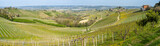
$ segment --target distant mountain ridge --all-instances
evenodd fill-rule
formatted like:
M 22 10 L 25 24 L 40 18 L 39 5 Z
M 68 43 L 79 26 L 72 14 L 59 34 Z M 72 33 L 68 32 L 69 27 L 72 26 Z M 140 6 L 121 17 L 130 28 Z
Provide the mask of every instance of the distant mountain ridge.
M 23 6 L 15 7 L 21 9 L 35 10 L 42 10 L 46 9 L 59 10 L 90 10 L 95 9 L 100 10 L 104 10 L 117 7 L 119 6 L 83 6 L 69 5 L 59 5 L 55 6 Z M 123 7 L 127 9 L 140 8 L 142 7 L 140 6 L 120 6 Z

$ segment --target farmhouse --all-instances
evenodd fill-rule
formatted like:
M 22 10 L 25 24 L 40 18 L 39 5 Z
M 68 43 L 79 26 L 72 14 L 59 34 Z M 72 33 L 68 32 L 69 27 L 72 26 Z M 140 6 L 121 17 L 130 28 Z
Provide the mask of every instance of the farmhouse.
M 150 9 L 149 5 L 143 5 L 141 9 L 143 11 L 149 10 Z

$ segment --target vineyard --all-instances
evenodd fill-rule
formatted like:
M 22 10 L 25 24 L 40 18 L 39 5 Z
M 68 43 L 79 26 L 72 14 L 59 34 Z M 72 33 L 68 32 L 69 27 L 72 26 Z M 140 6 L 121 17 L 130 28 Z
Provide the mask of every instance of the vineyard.
M 101 11 L 90 11 L 74 12 L 74 13 L 82 15 L 89 15 L 87 16 L 82 16 L 80 17 L 86 19 L 90 20 L 94 19 L 97 21 L 92 25 L 84 27 L 68 27 L 65 25 L 57 23 L 55 19 L 45 18 L 42 17 L 49 17 L 49 16 L 54 18 L 55 17 L 56 19 L 56 15 L 59 14 L 64 17 L 63 15 L 64 13 L 52 11 L 38 11 L 20 10 L 9 10 L 9 12 L 17 13 L 21 14 L 21 17 L 16 17 L 11 21 L 0 17 L 0 46 L 127 46 L 131 45 L 136 46 L 142 46 L 150 42 L 152 40 L 149 40 L 148 39 L 153 39 L 158 37 L 159 35 L 159 33 L 157 33 L 160 27 L 158 26 L 154 28 L 150 29 L 150 26 L 146 27 L 141 27 L 137 25 L 137 21 L 141 20 L 146 18 L 145 12 L 135 12 L 139 10 L 140 9 L 128 9 L 128 10 L 121 12 L 111 12 L 107 10 L 105 11 L 106 10 L 99 12 Z M 151 36 L 149 35 L 154 36 L 147 39 L 145 39 L 145 38 Z M 144 40 L 148 40 L 147 42 L 143 43 Z M 146 31 L 148 30 L 155 30 L 153 31 Z M 146 36 L 142 36 L 141 38 L 141 35 L 148 35 Z M 155 43 L 151 43 L 152 46 Z M 69 16 L 65 15 L 67 16 L 66 18 Z M 154 41 L 157 42 L 159 41 Z M 140 44 L 135 44 L 138 43 Z M 72 17 L 74 17 L 73 15 Z M 158 23 L 157 25 L 159 25 Z M 139 42 L 140 40 L 141 42 Z M 88 14 L 85 14 L 86 13 Z M 159 21 L 158 22 L 159 24 Z M 144 33 L 141 33 L 142 32 Z M 149 34 L 146 34 L 147 33 Z

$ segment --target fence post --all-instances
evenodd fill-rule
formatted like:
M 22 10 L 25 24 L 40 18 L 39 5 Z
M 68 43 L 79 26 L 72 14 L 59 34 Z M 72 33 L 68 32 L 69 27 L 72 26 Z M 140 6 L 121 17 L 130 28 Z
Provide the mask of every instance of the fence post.
M 58 40 L 58 46 L 59 46 L 59 38 Z
M 37 42 L 37 46 L 39 46 L 39 42 Z
M 80 42 L 82 42 L 82 46 L 83 46 L 84 43 L 83 42 L 84 39 L 82 37 L 82 41 Z
M 50 46 L 50 42 L 48 40 L 48 46 Z
M 90 40 L 91 42 L 90 38 L 90 36 L 87 40 L 88 44 L 87 46 L 90 46 Z
M 63 41 L 63 46 L 64 46 L 64 39 Z
M 13 43 L 12 46 L 14 46 L 14 41 L 11 42 Z
M 103 33 L 102 35 L 102 44 L 103 42 Z
M 22 43 L 22 46 L 24 46 L 24 40 Z
M 107 38 L 108 34 L 107 33 L 105 37 L 106 43 L 108 41 Z
M 96 38 L 96 46 L 97 46 L 97 36 Z
M 86 39 L 84 37 L 84 46 L 86 46 Z
M 31 37 L 31 42 L 32 46 L 34 46 L 34 44 Z
M 35 41 L 35 46 L 36 46 L 36 42 Z
M 112 41 L 114 44 L 114 33 L 112 31 Z
M 68 41 L 69 46 L 70 46 L 70 41 Z
M 54 40 L 52 45 L 55 46 L 55 40 Z
M 85 46 L 85 38 L 83 41 L 84 45 L 82 46 Z
M 98 38 L 96 39 L 99 39 L 99 35 L 98 33 Z
M 107 38 L 108 34 L 107 33 L 105 37 L 105 38 L 107 42 Z
M 94 39 L 94 37 L 92 37 L 93 41 L 93 46 L 95 46 Z
M 78 38 L 76 41 L 76 46 L 77 46 Z
M 5 41 L 4 46 L 8 45 L 7 44 L 7 41 Z

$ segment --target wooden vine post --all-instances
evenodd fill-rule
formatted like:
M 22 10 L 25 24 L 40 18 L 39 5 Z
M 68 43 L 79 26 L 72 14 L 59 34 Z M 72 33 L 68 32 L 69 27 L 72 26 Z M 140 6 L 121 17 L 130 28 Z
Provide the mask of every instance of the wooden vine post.
M 92 37 L 93 42 L 92 40 L 93 44 L 93 46 L 95 46 L 95 44 L 94 40 L 95 42 L 94 37 Z
M 97 36 L 96 38 L 96 46 L 97 46 Z
M 112 41 L 114 44 L 114 33 L 112 31 Z
M 22 45 L 23 46 L 24 46 L 25 42 L 23 40 Z
M 102 44 L 103 42 L 103 33 L 102 35 Z
M 64 39 L 63 41 L 63 46 L 64 46 Z
M 84 45 L 83 41 L 84 39 L 82 37 L 81 41 L 82 39 L 81 43 L 82 41 L 82 46 Z
M 59 38 L 58 40 L 58 46 L 59 46 Z
M 84 37 L 84 46 L 86 46 L 86 39 Z

